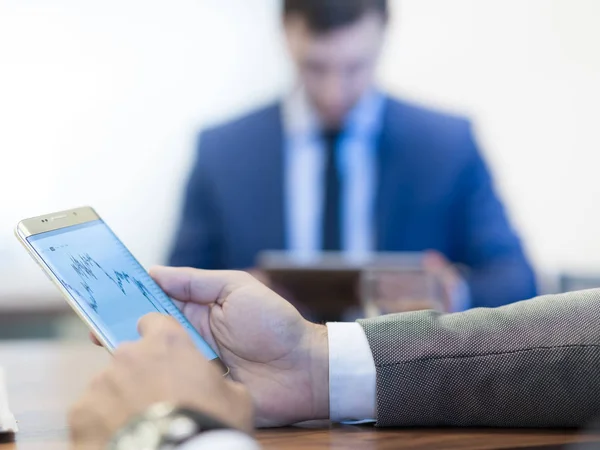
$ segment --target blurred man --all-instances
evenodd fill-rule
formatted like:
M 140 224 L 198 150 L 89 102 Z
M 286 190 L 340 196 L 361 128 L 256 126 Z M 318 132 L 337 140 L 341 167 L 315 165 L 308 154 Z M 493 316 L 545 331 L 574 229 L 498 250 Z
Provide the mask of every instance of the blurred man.
M 347 323 L 314 324 L 307 321 L 285 300 L 246 273 L 231 271 L 213 272 L 187 268 L 155 268 L 151 275 L 168 295 L 184 304 L 183 312 L 230 369 L 231 380 L 226 380 L 195 348 L 183 328 L 171 318 L 155 314 L 144 317 L 140 323 L 141 341 L 120 346 L 109 368 L 93 382 L 69 419 L 77 448 L 101 448 L 119 428 L 114 449 L 147 448 L 170 448 L 185 441 L 183 449 L 228 448 L 239 450 L 255 449 L 257 445 L 234 429 L 250 432 L 254 405 L 254 425 L 264 427 L 281 426 L 314 419 L 373 421 L 379 426 L 421 427 L 425 426 L 562 428 L 583 426 L 600 416 L 600 379 L 597 375 L 600 356 L 600 289 L 537 298 L 494 309 L 480 308 L 447 316 L 433 311 L 410 312 Z
M 203 132 L 197 160 L 188 183 L 182 219 L 170 259 L 171 265 L 207 268 L 251 268 L 259 251 L 284 249 L 307 254 L 329 249 L 361 255 L 374 251 L 434 251 L 426 261 L 428 269 L 441 274 L 451 300 L 447 310 L 460 310 L 475 306 L 496 306 L 535 296 L 534 275 L 494 189 L 490 175 L 478 150 L 468 120 L 432 111 L 388 96 L 375 87 L 374 76 L 388 21 L 388 6 L 385 0 L 284 0 L 283 20 L 288 47 L 297 71 L 298 87 L 282 100 L 225 125 Z M 467 267 L 466 284 L 450 268 L 449 262 Z

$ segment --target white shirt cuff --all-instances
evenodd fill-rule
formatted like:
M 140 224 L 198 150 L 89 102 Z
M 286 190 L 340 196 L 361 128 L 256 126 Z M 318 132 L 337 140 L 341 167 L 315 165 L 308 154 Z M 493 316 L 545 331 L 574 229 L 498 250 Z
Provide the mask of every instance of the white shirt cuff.
M 357 323 L 327 322 L 328 331 L 329 353 L 329 384 L 330 406 L 330 420 L 338 422 L 373 422 L 376 418 L 376 374 L 374 361 L 368 341 L 362 327 Z
M 219 430 L 207 431 L 196 437 L 177 447 L 177 450 L 202 450 L 207 449 L 211 450 L 215 449 L 224 450 L 260 450 L 260 446 L 254 439 L 240 431 L 228 429 L 226 430 Z

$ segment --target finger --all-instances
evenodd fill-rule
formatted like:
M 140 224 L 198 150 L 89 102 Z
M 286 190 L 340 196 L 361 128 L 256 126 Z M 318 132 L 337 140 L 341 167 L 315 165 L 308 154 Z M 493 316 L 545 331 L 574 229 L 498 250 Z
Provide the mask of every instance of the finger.
M 176 268 L 159 266 L 151 269 L 150 273 L 153 278 L 167 294 L 177 300 L 184 302 L 191 302 L 203 304 L 220 303 L 225 297 L 228 292 L 234 287 L 245 284 L 256 282 L 256 279 L 246 272 L 230 271 L 212 271 L 189 268 Z
M 446 269 L 449 265 L 449 263 L 445 257 L 440 253 L 436 251 L 432 250 L 428 250 L 425 254 L 423 258 L 423 265 L 425 269 L 434 272 L 440 272 Z
M 183 311 L 185 306 L 188 303 L 182 302 L 178 300 L 173 299 L 173 303 L 176 305 L 179 310 Z
M 140 335 L 144 337 L 167 332 L 176 332 L 183 331 L 182 327 L 176 319 L 171 316 L 164 314 L 153 312 L 155 313 L 150 313 L 143 316 L 139 319 L 137 328 Z
M 214 305 L 203 305 L 192 303 L 182 303 L 181 311 L 189 322 L 190 322 L 195 329 L 211 348 L 218 352 L 219 347 L 212 334 L 210 323 L 210 318 L 212 307 Z
M 93 332 L 90 332 L 89 335 L 89 337 L 93 344 L 98 346 L 102 346 L 102 344 Z
M 138 331 L 143 339 L 155 339 L 168 346 L 176 344 L 191 344 L 192 342 L 190 337 L 183 327 L 176 319 L 171 316 L 155 313 L 151 313 L 142 317 L 138 322 Z

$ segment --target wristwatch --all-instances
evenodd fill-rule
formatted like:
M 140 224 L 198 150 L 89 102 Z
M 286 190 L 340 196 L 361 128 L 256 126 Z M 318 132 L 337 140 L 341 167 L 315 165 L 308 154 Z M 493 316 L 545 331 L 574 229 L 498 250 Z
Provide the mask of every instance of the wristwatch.
M 108 445 L 108 449 L 113 450 L 172 450 L 204 431 L 231 428 L 220 421 L 198 411 L 182 407 L 178 407 L 169 403 L 156 403 L 140 415 L 136 417 L 119 430 Z

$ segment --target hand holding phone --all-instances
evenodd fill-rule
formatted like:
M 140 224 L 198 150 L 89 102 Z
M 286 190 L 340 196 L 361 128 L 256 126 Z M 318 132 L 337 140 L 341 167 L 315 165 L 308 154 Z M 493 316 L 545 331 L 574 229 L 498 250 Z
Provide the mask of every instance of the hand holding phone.
M 84 207 L 23 220 L 17 226 L 16 235 L 42 269 L 57 286 L 67 301 L 79 316 L 92 330 L 98 339 L 109 351 L 113 351 L 120 343 L 138 340 L 137 323 L 142 316 L 152 312 L 156 312 L 173 316 L 189 333 L 197 347 L 205 356 L 226 370 L 215 351 L 209 346 L 172 301 L 154 281 L 147 272 L 92 208 Z

